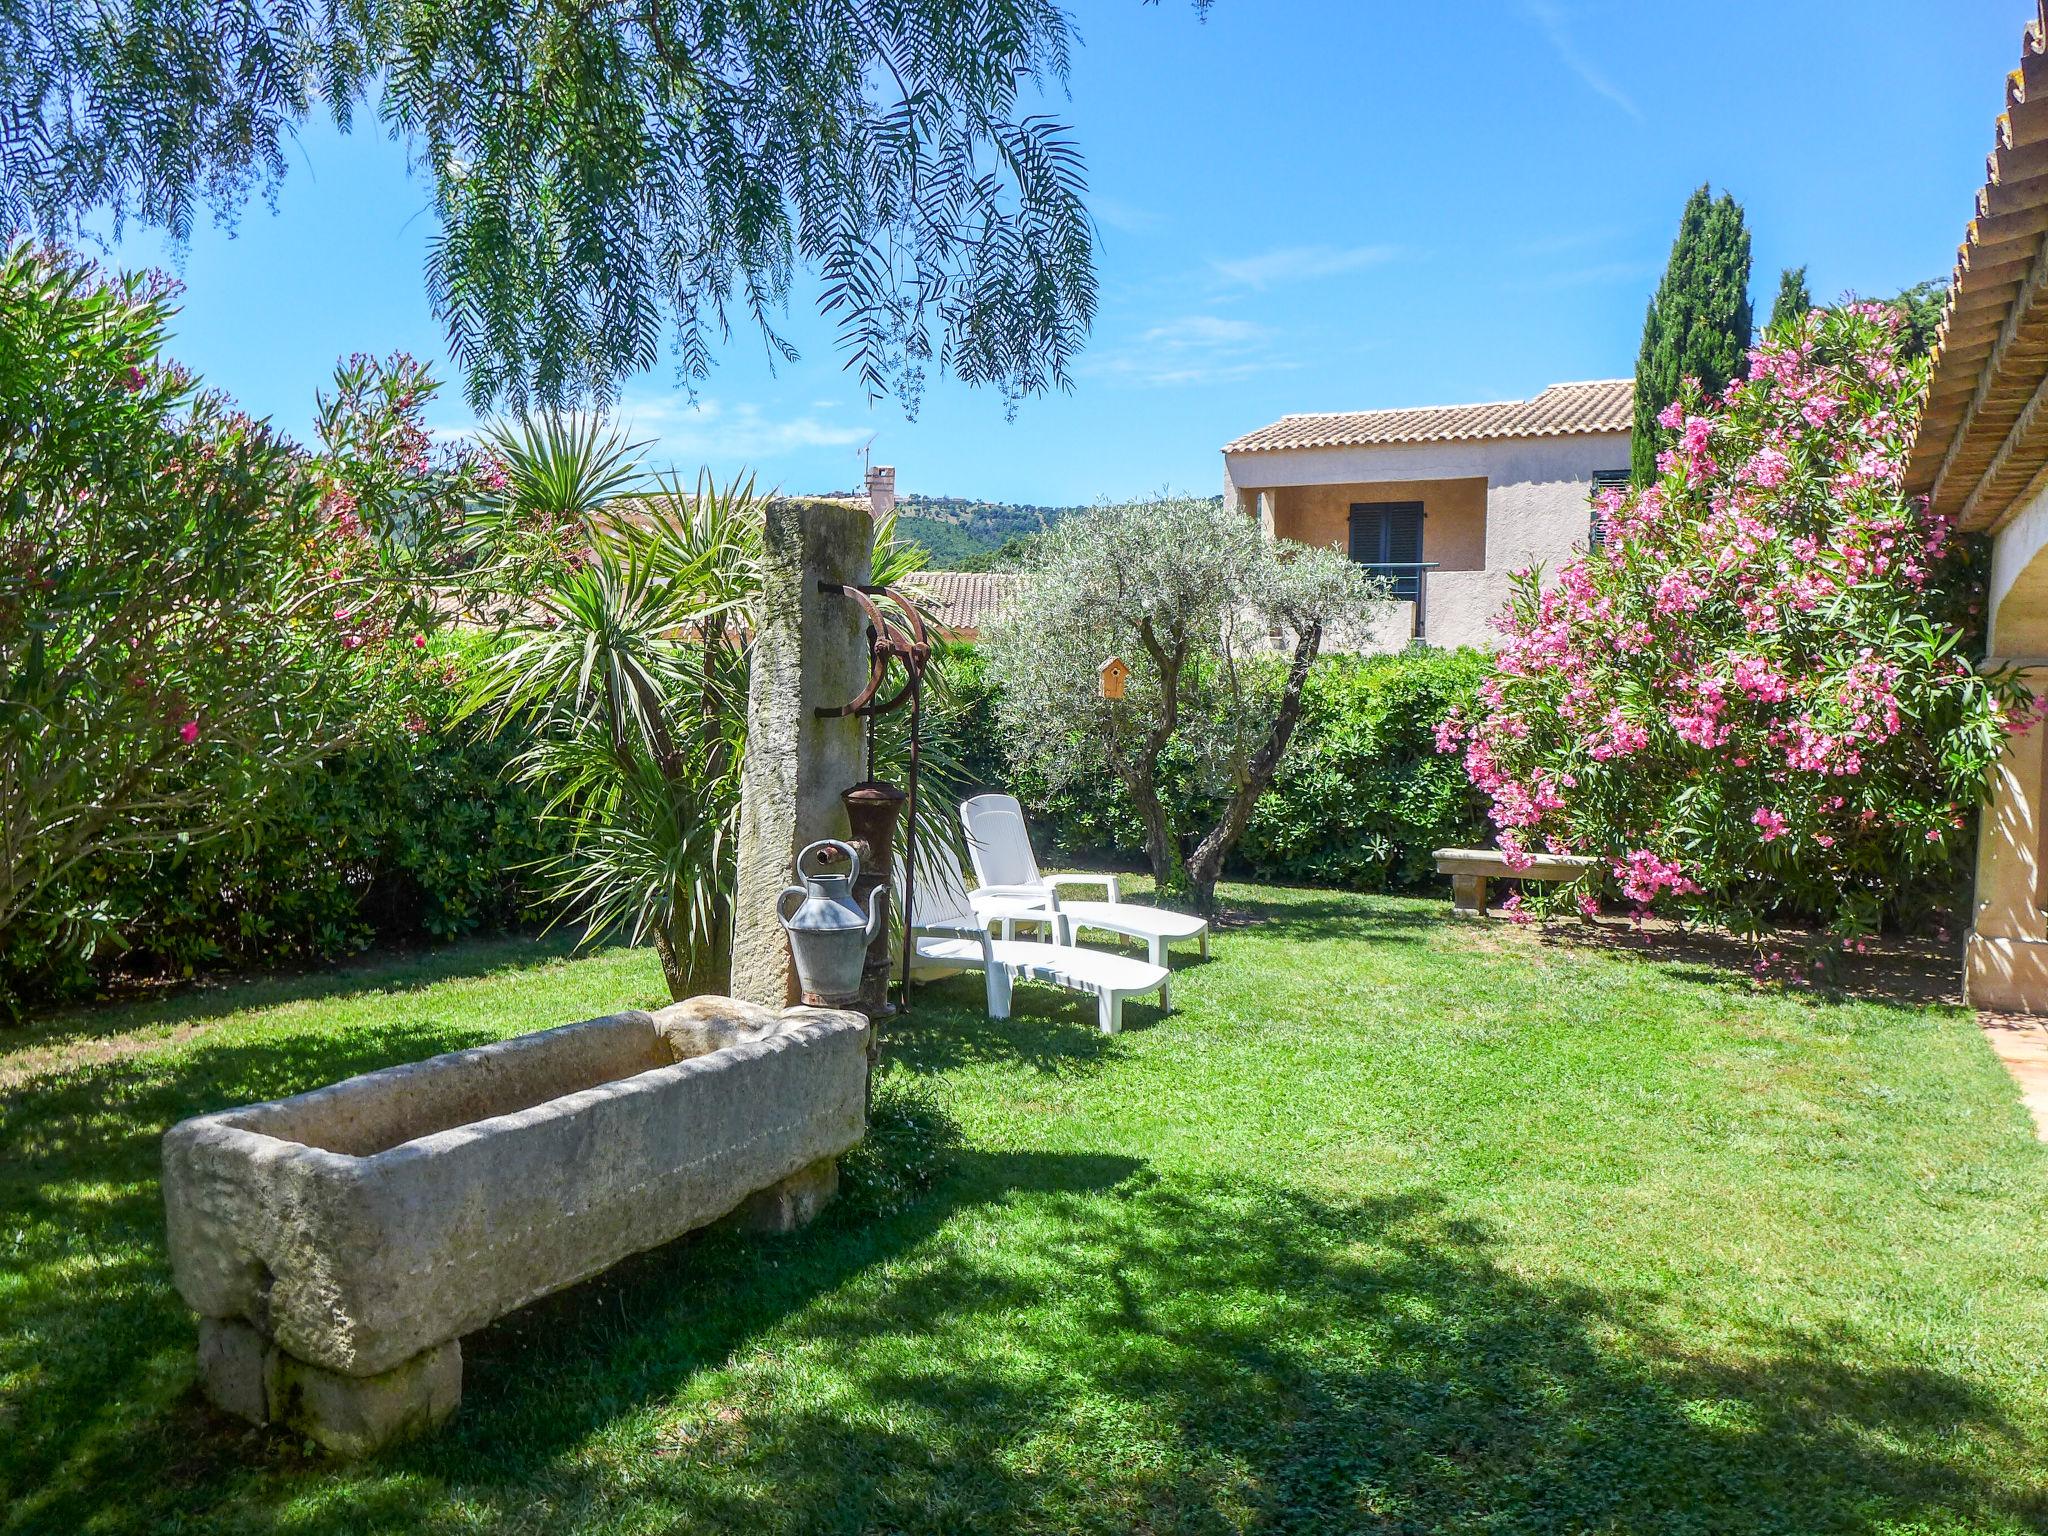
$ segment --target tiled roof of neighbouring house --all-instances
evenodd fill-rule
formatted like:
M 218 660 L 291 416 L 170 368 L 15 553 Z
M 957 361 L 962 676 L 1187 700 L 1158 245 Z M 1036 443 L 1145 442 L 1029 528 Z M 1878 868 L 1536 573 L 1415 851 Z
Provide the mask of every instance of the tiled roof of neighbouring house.
M 1935 511 L 1959 517 L 1965 530 L 1982 531 L 2019 497 L 2048 461 L 2048 278 L 2048 55 L 2048 5 L 2037 4 L 2037 15 L 2026 31 L 2019 66 L 2006 77 L 2006 108 L 1996 124 L 1994 150 L 1955 264 L 1929 392 L 1904 485 L 1909 493 L 1928 493 Z
M 916 573 L 906 583 L 929 594 L 938 622 L 950 630 L 978 632 L 999 617 L 1011 599 L 1019 580 L 1015 574 L 929 570 Z
M 1531 399 L 1477 404 L 1291 415 L 1225 445 L 1224 453 L 1239 453 L 1291 449 L 1406 444 L 1627 432 L 1632 427 L 1633 383 L 1629 378 L 1552 385 Z

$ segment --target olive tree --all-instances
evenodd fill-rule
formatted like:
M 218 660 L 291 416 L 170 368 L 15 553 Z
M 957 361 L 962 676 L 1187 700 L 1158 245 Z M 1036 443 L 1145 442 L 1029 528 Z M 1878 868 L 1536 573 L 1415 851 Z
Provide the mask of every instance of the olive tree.
M 1386 588 L 1337 551 L 1268 540 L 1254 522 L 1213 500 L 1172 498 L 1100 508 L 1060 521 L 1029 551 L 1016 601 L 989 635 L 990 663 L 1000 689 L 1001 722 L 1015 760 L 1029 763 L 1054 785 L 1116 776 L 1143 822 L 1148 857 L 1162 894 L 1209 912 L 1224 864 L 1277 771 L 1300 718 L 1304 684 L 1323 645 L 1361 635 L 1387 607 Z M 1097 670 L 1113 657 L 1131 669 L 1121 698 L 1102 697 Z

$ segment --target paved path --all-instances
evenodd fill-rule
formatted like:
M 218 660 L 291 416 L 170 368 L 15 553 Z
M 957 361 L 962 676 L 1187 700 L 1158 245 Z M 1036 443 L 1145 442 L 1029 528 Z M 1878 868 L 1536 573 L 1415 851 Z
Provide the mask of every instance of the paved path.
M 1977 1017 L 1989 1043 L 2019 1084 L 2025 1104 L 2034 1119 L 2037 1137 L 2048 1142 L 2048 1017 L 1980 1012 Z

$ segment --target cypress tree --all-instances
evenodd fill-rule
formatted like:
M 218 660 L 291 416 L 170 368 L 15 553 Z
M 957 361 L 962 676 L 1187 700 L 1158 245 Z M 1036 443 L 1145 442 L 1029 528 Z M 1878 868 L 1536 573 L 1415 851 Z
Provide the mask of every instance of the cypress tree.
M 1806 283 L 1806 267 L 1802 265 L 1796 268 L 1782 269 L 1779 287 L 1772 309 L 1768 329 L 1775 331 L 1788 322 L 1802 319 L 1813 307 L 1811 296 Z
M 1655 418 L 1678 395 L 1682 378 L 1695 377 L 1710 395 L 1719 393 L 1740 368 L 1752 339 L 1753 313 L 1748 293 L 1751 261 L 1750 240 L 1740 205 L 1728 193 L 1715 200 L 1704 184 L 1687 201 L 1665 274 L 1649 305 L 1635 379 L 1632 471 L 1638 484 L 1655 478 L 1655 459 L 1664 435 Z

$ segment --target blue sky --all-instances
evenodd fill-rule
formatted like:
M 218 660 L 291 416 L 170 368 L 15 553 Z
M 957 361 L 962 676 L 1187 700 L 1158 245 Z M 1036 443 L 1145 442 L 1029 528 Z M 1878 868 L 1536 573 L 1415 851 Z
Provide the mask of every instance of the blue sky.
M 1710 4 L 1599 0 L 1218 0 L 1204 23 L 1180 0 L 1076 0 L 1079 49 L 1067 111 L 1087 154 L 1100 233 L 1101 312 L 1072 394 L 1025 402 L 1010 421 L 996 395 L 934 380 L 913 423 L 893 400 L 866 402 L 802 287 L 788 328 L 804 358 L 771 371 L 757 338 L 738 332 L 693 406 L 666 369 L 632 381 L 622 410 L 663 464 L 751 470 L 791 492 L 855 485 L 864 441 L 909 491 L 1049 503 L 1218 487 L 1221 443 L 1283 413 L 1523 397 L 1554 381 L 1626 375 L 1684 196 L 1704 179 L 1744 202 L 1754 237 L 1758 308 L 1767 309 L 1780 265 L 1806 262 L 1816 296 L 1881 295 L 1950 270 L 2032 0 L 1716 0 Z M 301 434 L 333 360 L 355 350 L 411 349 L 452 380 L 434 424 L 472 426 L 424 295 L 421 260 L 433 221 L 400 147 L 374 131 L 345 138 L 310 129 L 273 211 L 253 205 L 232 232 L 202 228 L 182 257 L 135 231 L 116 250 L 126 264 L 170 264 L 187 282 L 176 353 L 251 409 Z

